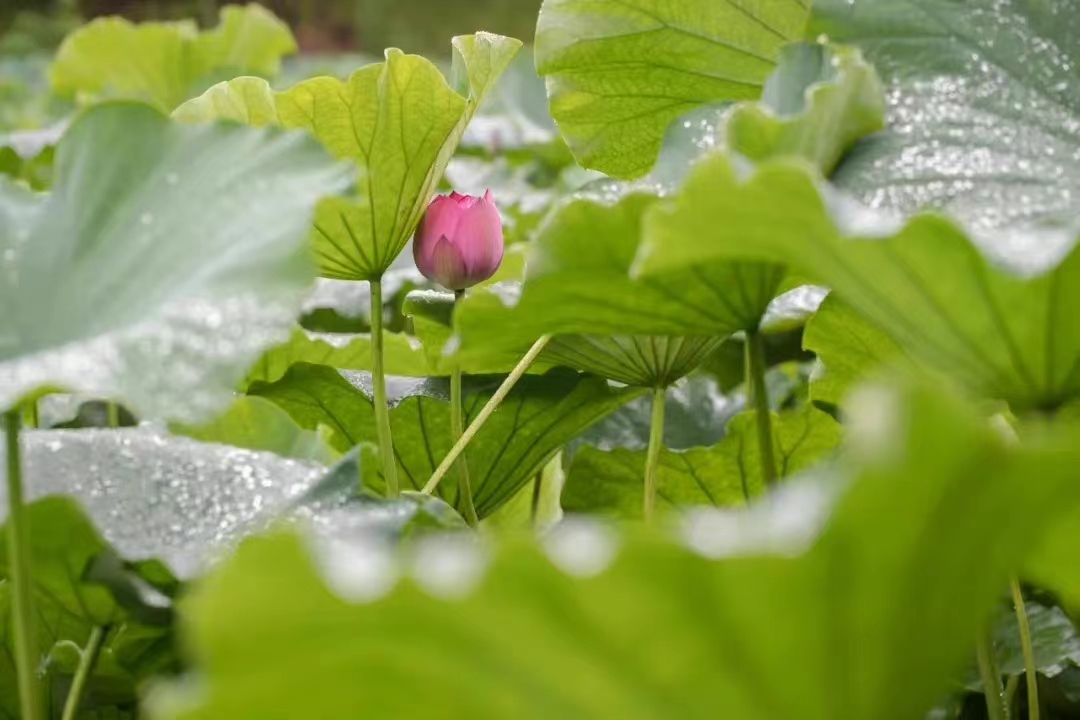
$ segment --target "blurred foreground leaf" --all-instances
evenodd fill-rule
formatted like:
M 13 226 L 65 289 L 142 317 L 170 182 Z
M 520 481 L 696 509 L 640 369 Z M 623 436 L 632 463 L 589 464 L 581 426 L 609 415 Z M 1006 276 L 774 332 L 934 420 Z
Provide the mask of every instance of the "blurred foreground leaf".
M 444 543 L 420 547 L 411 574 L 383 599 L 347 602 L 329 590 L 303 544 L 291 535 L 252 539 L 202 585 L 187 607 L 186 623 L 205 682 L 194 695 L 180 685 L 159 693 L 149 703 L 153 718 L 342 717 L 509 718 L 683 718 L 912 720 L 933 707 L 969 654 L 975 628 L 985 619 L 1047 516 L 1077 492 L 1070 476 L 1077 460 L 1073 435 L 1021 448 L 1006 448 L 992 430 L 935 389 L 901 395 L 878 391 L 866 413 L 852 422 L 855 441 L 842 481 L 791 484 L 764 504 L 740 513 L 709 511 L 683 529 L 690 546 L 651 536 L 619 537 L 605 527 L 565 525 L 544 543 L 561 570 L 529 541 L 490 549 L 487 566 L 470 591 L 470 571 L 486 562 L 477 549 Z M 437 572 L 448 564 L 460 570 L 455 576 Z M 321 565 L 336 587 L 337 570 Z

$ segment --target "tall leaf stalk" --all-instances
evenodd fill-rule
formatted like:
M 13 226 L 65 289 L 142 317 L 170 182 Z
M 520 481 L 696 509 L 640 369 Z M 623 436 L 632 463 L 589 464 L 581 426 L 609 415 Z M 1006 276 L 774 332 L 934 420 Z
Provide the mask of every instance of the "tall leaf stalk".
M 649 442 L 647 452 L 645 469 L 643 515 L 646 523 L 652 522 L 655 512 L 656 498 L 659 482 L 659 463 L 663 442 L 665 415 L 666 386 L 657 386 L 653 392 Z
M 989 720 L 1009 720 L 1009 712 L 1005 695 L 1002 689 L 1000 671 L 997 664 L 993 649 L 992 633 L 989 624 L 984 624 L 978 631 L 976 638 L 976 656 L 980 677 L 982 681 Z
M 1026 611 L 1026 607 L 1021 588 L 1015 576 L 1011 581 L 1011 592 L 1018 624 L 1022 653 L 1024 661 L 1027 690 L 1028 720 L 1040 720 L 1040 707 L 1038 690 L 1037 667 L 1035 661 L 1030 626 Z
M 371 355 L 373 394 L 377 439 L 380 452 L 387 497 L 393 498 L 399 496 L 399 487 L 396 462 L 390 424 L 384 365 L 382 294 L 381 278 L 370 281 L 370 297 Z
M 86 647 L 82 649 L 79 663 L 66 700 L 61 720 L 76 720 L 89 677 L 93 670 L 101 653 L 109 628 L 104 626 L 95 626 L 91 632 Z
M 451 374 L 451 421 L 453 437 L 455 442 L 459 442 L 464 432 L 462 378 L 460 364 L 455 364 Z M 474 528 L 479 524 L 474 504 L 466 456 L 461 456 L 457 462 L 461 503 L 466 521 Z M 455 305 L 462 300 L 465 294 L 465 290 L 455 290 Z
M 35 637 L 31 562 L 29 552 L 29 536 L 24 509 L 19 434 L 21 421 L 19 409 L 5 413 L 6 457 L 6 476 L 8 505 L 7 538 L 10 568 L 13 583 L 12 612 L 14 623 L 15 656 L 21 719 L 26 720 L 44 720 L 37 678 L 37 649 Z
M 481 410 L 477 416 L 460 437 L 440 464 L 422 490 L 423 494 L 431 494 L 437 489 L 438 485 L 471 440 L 479 431 L 524 374 L 537 358 L 551 339 L 551 335 L 545 335 L 538 339 L 526 354 L 518 363 Z
M 747 402 L 754 410 L 763 481 L 767 486 L 775 482 L 777 475 L 773 442 L 772 421 L 765 376 L 764 344 L 761 332 L 757 329 L 745 332 L 745 363 Z

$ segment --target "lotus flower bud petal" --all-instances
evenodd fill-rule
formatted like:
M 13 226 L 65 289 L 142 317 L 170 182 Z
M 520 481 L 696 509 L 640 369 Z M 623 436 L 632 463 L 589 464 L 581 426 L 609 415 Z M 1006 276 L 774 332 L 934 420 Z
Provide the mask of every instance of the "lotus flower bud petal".
M 465 261 L 459 249 L 444 236 L 436 243 L 431 255 L 431 264 L 432 270 L 430 274 L 425 272 L 425 276 L 448 288 L 457 289 L 466 282 L 468 275 Z
M 482 198 L 455 193 L 436 197 L 429 206 L 417 230 L 414 240 L 414 257 L 417 267 L 424 276 L 452 290 L 462 290 L 490 278 L 499 268 L 503 256 L 504 244 L 501 218 L 489 190 Z

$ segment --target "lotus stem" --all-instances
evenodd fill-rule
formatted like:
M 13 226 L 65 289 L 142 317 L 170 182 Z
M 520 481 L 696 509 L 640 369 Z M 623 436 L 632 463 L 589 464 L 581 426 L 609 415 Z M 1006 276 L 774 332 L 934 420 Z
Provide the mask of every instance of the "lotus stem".
M 454 443 L 459 442 L 464 432 L 463 409 L 462 376 L 460 364 L 455 363 L 451 373 L 450 383 L 451 421 Z M 471 527 L 476 527 L 479 523 L 474 504 L 468 467 L 467 459 L 464 455 L 458 459 L 456 465 L 459 476 L 459 489 L 464 516 Z M 455 295 L 455 306 L 465 295 L 465 290 L 456 290 Z
M 432 494 L 455 461 L 471 440 L 479 431 L 539 355 L 550 340 L 551 335 L 544 335 L 537 340 L 523 358 L 519 362 L 488 401 L 477 416 L 461 436 L 436 470 L 422 490 L 423 494 Z
M 370 295 L 371 355 L 373 394 L 377 438 L 381 458 L 387 498 L 396 498 L 399 494 L 399 487 L 396 462 L 390 425 L 384 366 L 382 292 L 381 279 L 370 280 Z
M 766 486 L 773 484 L 777 477 L 773 440 L 771 412 L 765 378 L 765 363 L 763 339 L 759 330 L 748 331 L 745 340 L 745 364 L 747 401 L 754 409 L 761 466 L 763 479 Z M 750 491 L 744 487 L 744 495 Z
M 108 633 L 108 628 L 103 626 L 93 626 L 86 647 L 82 649 L 79 663 L 63 709 L 62 720 L 76 720 L 88 679 L 96 664 Z
M 24 509 L 19 435 L 21 419 L 19 409 L 5 413 L 8 513 L 7 528 L 13 590 L 11 601 L 14 622 L 15 660 L 21 717 L 25 720 L 43 720 L 42 707 L 37 678 L 37 666 L 38 658 L 35 634 L 31 562 L 28 543 L 29 536 Z
M 1011 592 L 1018 624 L 1025 670 L 1027 692 L 1028 720 L 1040 720 L 1040 707 L 1038 690 L 1037 671 L 1034 654 L 1030 626 L 1026 611 L 1026 607 L 1019 581 L 1014 577 L 1011 581 Z
M 665 412 L 666 386 L 658 386 L 653 392 L 650 433 L 645 466 L 643 516 L 646 523 L 652 523 L 655 513 L 656 498 L 659 482 L 659 462 L 663 443 Z
M 1009 711 L 1002 689 L 1000 672 L 994 655 L 991 629 L 988 623 L 979 628 L 976 638 L 976 655 L 979 672 L 983 685 L 989 720 L 1009 720 Z

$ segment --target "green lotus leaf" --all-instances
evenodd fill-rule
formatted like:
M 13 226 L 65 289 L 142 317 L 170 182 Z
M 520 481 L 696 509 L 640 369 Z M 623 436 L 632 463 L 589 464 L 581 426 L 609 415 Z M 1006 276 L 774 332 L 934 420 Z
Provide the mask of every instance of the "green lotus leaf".
M 127 102 L 98 105 L 78 115 L 57 148 L 55 188 L 49 196 L 36 196 L 0 181 L 0 257 L 4 258 L 0 284 L 0 410 L 48 387 L 121 401 L 140 416 L 200 423 L 227 404 L 246 368 L 266 348 L 284 340 L 314 275 L 305 236 L 317 200 L 348 188 L 347 172 L 303 134 L 220 125 L 195 128 L 175 124 L 149 106 Z
M 246 385 L 256 381 L 277 382 L 293 364 L 301 362 L 324 365 L 335 368 L 349 370 L 371 370 L 371 334 L 315 333 L 295 327 L 289 340 L 267 351 L 249 371 Z M 421 377 L 438 374 L 425 355 L 424 349 L 415 338 L 399 333 L 383 332 L 384 361 L 387 373 L 408 377 Z
M 229 407 L 225 413 L 209 423 L 198 426 L 175 424 L 171 427 L 172 432 L 204 442 L 215 443 L 253 450 L 271 452 L 282 456 L 318 462 L 324 464 L 333 464 L 338 454 L 328 444 L 325 427 L 314 431 L 301 429 L 287 413 L 271 402 L 258 397 L 240 397 Z
M 821 366 L 810 383 L 810 397 L 813 402 L 835 407 L 839 407 L 852 388 L 885 368 L 912 364 L 904 352 L 888 334 L 866 319 L 836 296 L 829 296 L 807 324 L 803 340 L 804 347 L 816 355 Z
M 884 92 L 877 74 L 856 49 L 822 44 L 798 43 L 783 48 L 777 69 L 766 82 L 760 103 L 740 103 L 726 120 L 726 136 L 728 147 L 754 161 L 787 156 L 807 158 L 826 175 L 831 174 L 844 155 L 857 141 L 884 128 L 885 101 Z
M 65 645 L 85 646 L 94 627 L 108 628 L 101 657 L 88 681 L 90 698 L 97 694 L 100 705 L 135 710 L 138 702 L 137 685 L 149 656 L 132 655 L 134 635 L 142 636 L 144 649 L 150 644 L 166 645 L 157 650 L 173 656 L 167 629 L 142 622 L 118 600 L 132 601 L 141 610 L 156 614 L 155 625 L 167 625 L 172 619 L 167 597 L 160 596 L 156 607 L 144 605 L 139 597 L 114 596 L 115 585 L 138 571 L 125 566 L 73 499 L 53 496 L 30 503 L 24 510 L 27 521 L 33 528 L 28 550 L 33 566 L 33 589 L 36 612 L 33 630 L 44 673 L 45 686 L 50 690 L 44 694 L 48 716 L 59 716 L 65 687 L 70 684 L 77 662 L 65 663 Z M 3 618 L 0 638 L 0 712 L 11 718 L 20 716 L 14 663 L 13 630 L 9 615 L 11 607 L 10 551 L 6 529 L 0 536 L 0 614 Z M 162 579 L 176 581 L 166 572 Z
M 228 5 L 221 8 L 219 26 L 201 33 L 193 21 L 134 23 L 119 17 L 99 18 L 76 30 L 64 40 L 49 71 L 52 88 L 58 95 L 84 101 L 119 98 L 143 100 L 169 112 L 204 89 L 222 75 L 275 75 L 280 68 L 281 58 L 296 51 L 297 45 L 287 25 L 262 6 L 254 3 L 244 6 Z
M 326 466 L 312 460 L 284 457 L 280 454 L 194 440 L 147 427 L 118 429 L 24 430 L 20 434 L 24 487 L 30 501 L 54 495 L 69 496 L 78 501 L 94 526 L 121 556 L 134 563 L 160 560 L 171 573 L 186 580 L 205 570 L 208 564 L 244 536 L 262 529 L 300 494 L 326 474 Z M 0 486 L 0 510 L 6 514 L 6 490 Z
M 580 375 L 562 368 L 542 376 L 524 376 L 467 448 L 464 456 L 468 462 L 476 511 L 481 518 L 491 514 L 534 477 L 560 447 L 595 422 L 642 392 L 633 388 L 613 389 L 601 378 Z M 322 424 L 333 430 L 334 446 L 343 451 L 361 442 L 374 442 L 376 437 L 369 376 L 300 363 L 275 384 L 255 383 L 248 392 L 273 401 L 287 411 L 299 425 L 312 430 Z M 400 473 L 405 487 L 420 490 L 452 447 L 448 385 L 445 380 L 401 381 L 389 383 L 391 399 L 390 421 Z M 466 377 L 463 406 L 466 424 L 473 419 L 501 383 L 502 377 Z M 439 495 L 457 509 L 459 505 L 456 480 L 449 476 L 438 488 Z M 375 491 L 381 490 L 378 479 L 369 483 Z
M 945 210 L 993 244 L 1008 245 L 1007 236 L 992 230 L 1069 223 L 1077 217 L 1080 169 L 1075 159 L 1080 151 L 1080 88 L 1075 71 L 1080 59 L 1080 10 L 1074 0 L 969 0 L 920 0 L 915 4 L 888 0 L 818 0 L 808 36 L 822 35 L 860 47 L 880 72 L 888 90 L 889 132 L 865 140 L 837 171 L 835 182 L 867 203 L 908 213 L 927 206 Z
M 867 415 L 853 417 L 852 429 L 865 431 L 843 467 L 847 482 L 796 482 L 750 512 L 705 511 L 682 529 L 692 549 L 655 535 L 621 537 L 609 527 L 571 523 L 547 535 L 541 549 L 528 540 L 479 549 L 447 538 L 421 546 L 407 577 L 383 596 L 357 603 L 328 562 L 314 563 L 309 545 L 291 535 L 251 539 L 190 596 L 186 621 L 203 685 L 174 685 L 150 698 L 147 707 L 155 720 L 282 715 L 461 718 L 685 718 L 907 720 L 924 716 L 949 687 L 949 677 L 970 655 L 975 630 L 992 613 L 1002 588 L 1047 518 L 1072 491 L 1077 446 L 1072 433 L 1031 446 L 1008 448 L 982 420 L 934 388 L 904 394 L 882 391 Z M 479 569 L 451 583 L 443 569 Z
M 725 437 L 713 447 L 696 447 L 678 451 L 661 449 L 657 497 L 661 510 L 684 509 L 689 506 L 704 505 L 722 507 L 743 505 L 766 490 L 761 469 L 754 415 L 749 412 L 737 415 L 727 424 Z M 569 512 L 602 513 L 624 518 L 640 518 L 643 504 L 643 482 L 646 451 L 620 448 L 607 451 L 585 446 L 575 454 L 563 492 L 563 508 Z M 795 474 L 833 455 L 841 439 L 841 426 L 830 416 L 813 408 L 772 414 L 772 428 L 779 478 Z
M 331 198 L 319 205 L 315 218 L 313 240 L 322 276 L 347 280 L 378 280 L 402 251 L 417 226 L 468 123 L 490 89 L 521 47 L 520 41 L 487 33 L 454 38 L 454 63 L 450 84 L 434 64 L 422 57 L 387 49 L 385 61 L 360 68 L 344 81 L 329 77 L 312 78 L 281 92 L 274 92 L 266 81 L 255 78 L 238 78 L 215 86 L 177 109 L 174 116 L 185 122 L 202 123 L 222 118 L 255 125 L 275 124 L 309 130 L 335 157 L 354 161 L 358 169 L 358 192 L 354 198 Z
M 918 215 L 901 227 L 882 221 L 822 190 L 807 169 L 794 163 L 774 162 L 761 165 L 749 178 L 740 179 L 726 156 L 719 154 L 698 165 L 680 197 L 651 215 L 638 270 L 647 277 L 652 272 L 667 273 L 719 260 L 742 261 L 752 259 L 788 262 L 805 275 L 826 286 L 890 338 L 907 355 L 948 376 L 979 395 L 1011 402 L 1015 411 L 1058 408 L 1080 393 L 1080 374 L 1073 371 L 1080 360 L 1080 328 L 1073 313 L 1062 311 L 1080 304 L 1080 251 L 1062 244 L 1060 233 L 1051 238 L 1058 252 L 1048 254 L 1045 235 L 1023 238 L 1023 248 L 1044 250 L 1029 253 L 1022 268 L 1008 268 L 986 256 L 955 223 L 934 214 Z M 706 204 L 699 203 L 704 192 L 712 199 Z M 776 198 L 784 198 L 782 209 L 777 209 Z
M 675 119 L 700 106 L 725 101 L 758 98 L 784 44 L 802 38 L 809 15 L 808 1 L 766 2 L 694 0 L 544 0 L 538 23 L 535 48 L 537 72 L 546 78 L 552 114 L 579 163 L 618 177 L 638 177 L 648 172 L 657 158 L 666 129 Z
M 667 232 L 693 232 L 699 242 L 709 243 L 716 216 L 694 223 L 699 206 L 713 206 L 712 192 L 703 182 L 684 189 L 680 200 L 658 200 L 655 184 L 669 190 L 684 181 L 686 166 L 702 155 L 701 148 L 726 141 L 733 150 L 759 162 L 774 157 L 801 157 L 827 171 L 856 139 L 881 127 L 883 96 L 873 70 L 852 49 L 802 43 L 785 50 L 760 102 L 740 105 L 718 124 L 706 120 L 702 133 L 687 119 L 688 132 L 703 135 L 688 142 L 680 133 L 671 134 L 662 165 L 645 183 L 603 184 L 584 190 L 557 208 L 538 228 L 526 268 L 526 281 L 517 296 L 503 287 L 472 294 L 455 318 L 463 356 L 497 347 L 522 349 L 544 334 L 694 337 L 699 342 L 761 327 L 785 281 L 786 268 L 780 263 L 728 262 L 701 263 L 648 277 L 634 277 L 631 271 L 643 234 L 649 232 L 649 216 L 680 202 L 678 213 L 689 218 L 685 227 L 676 223 Z M 644 373 L 619 360 L 617 371 L 600 369 L 599 364 L 612 362 L 600 352 L 573 353 L 593 362 L 574 366 L 624 381 L 643 382 L 663 373 L 662 363 Z M 774 317 L 770 330 L 785 329 Z M 580 346 L 590 345 L 589 339 L 574 341 Z M 804 313 L 792 319 L 798 326 Z

